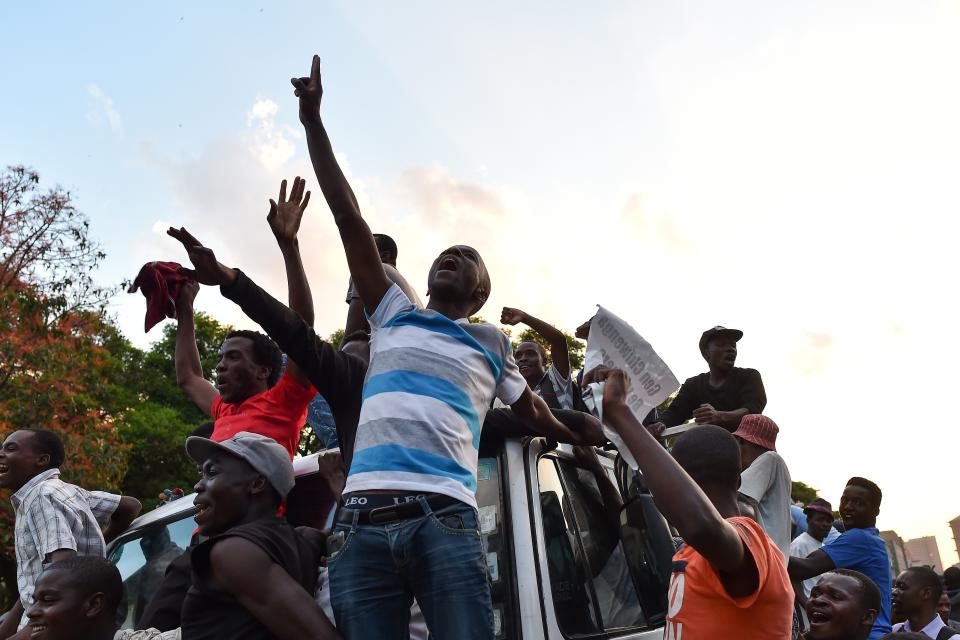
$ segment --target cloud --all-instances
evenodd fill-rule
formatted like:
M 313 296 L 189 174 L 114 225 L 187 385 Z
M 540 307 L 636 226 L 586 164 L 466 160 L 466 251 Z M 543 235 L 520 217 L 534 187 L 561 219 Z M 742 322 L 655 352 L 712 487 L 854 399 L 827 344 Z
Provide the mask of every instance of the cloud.
M 105 119 L 109 127 L 114 134 L 123 135 L 123 128 L 121 118 L 114 106 L 113 99 L 106 95 L 98 85 L 92 83 L 87 85 L 87 92 L 90 99 L 90 104 L 87 113 L 87 120 L 92 124 L 99 126 Z
M 274 101 L 267 99 L 258 99 L 247 113 L 247 124 L 248 132 L 243 138 L 246 145 L 257 158 L 262 166 L 270 172 L 275 173 L 287 163 L 296 153 L 296 148 L 290 138 L 297 137 L 297 132 L 288 126 L 277 126 L 275 120 L 280 108 Z
M 631 231 L 639 236 L 643 240 L 666 247 L 673 253 L 684 254 L 691 250 L 691 243 L 683 235 L 672 218 L 667 215 L 652 212 L 641 193 L 633 193 L 628 198 L 622 212 L 622 222 Z

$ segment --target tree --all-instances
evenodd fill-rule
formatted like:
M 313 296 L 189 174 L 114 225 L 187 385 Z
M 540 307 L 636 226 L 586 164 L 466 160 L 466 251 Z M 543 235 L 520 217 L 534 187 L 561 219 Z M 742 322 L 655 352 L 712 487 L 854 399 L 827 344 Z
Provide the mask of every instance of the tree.
M 794 502 L 799 503 L 805 506 L 817 497 L 817 490 L 800 481 L 792 481 L 791 498 Z
M 105 303 L 115 289 L 96 286 L 91 275 L 105 255 L 89 235 L 89 221 L 74 205 L 70 194 L 59 187 L 43 190 L 37 173 L 19 165 L 0 172 L 0 337 L 0 434 L 5 435 L 19 428 L 44 427 L 61 433 L 69 459 L 63 470 L 65 480 L 95 489 L 116 490 L 125 471 L 127 450 L 114 423 L 124 409 L 104 402 L 110 388 L 110 353 L 99 338 L 106 332 Z M 0 559 L 0 578 L 6 585 L 12 568 L 12 515 L 7 494 L 0 497 L 0 545 L 5 553 Z M 10 589 L 3 594 L 9 602 Z

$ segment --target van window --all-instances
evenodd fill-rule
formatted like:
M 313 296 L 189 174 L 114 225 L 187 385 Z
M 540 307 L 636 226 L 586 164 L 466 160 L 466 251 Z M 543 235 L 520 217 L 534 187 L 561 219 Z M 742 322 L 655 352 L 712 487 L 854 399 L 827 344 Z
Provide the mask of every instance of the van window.
M 551 591 L 558 625 L 566 637 L 598 634 L 614 630 L 647 626 L 648 622 L 639 601 L 619 536 L 620 526 L 620 494 L 606 472 L 599 477 L 571 462 L 550 456 L 540 458 L 538 465 L 541 508 Z
M 126 541 L 113 550 L 109 558 L 117 567 L 124 582 L 126 611 L 121 629 L 132 629 L 139 621 L 146 607 L 162 581 L 167 567 L 173 560 L 180 556 L 189 545 L 191 537 L 197 526 L 191 516 L 166 525 L 159 525 L 143 530 L 139 537 Z

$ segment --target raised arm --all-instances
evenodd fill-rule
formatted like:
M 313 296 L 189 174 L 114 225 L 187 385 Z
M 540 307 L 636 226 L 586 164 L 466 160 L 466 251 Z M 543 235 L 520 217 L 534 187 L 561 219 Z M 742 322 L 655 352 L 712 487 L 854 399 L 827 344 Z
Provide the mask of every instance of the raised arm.
M 312 296 L 299 251 L 298 232 L 303 215 L 310 198 L 310 191 L 304 194 L 305 180 L 299 177 L 295 178 L 288 200 L 286 195 L 287 181 L 282 181 L 277 201 L 270 199 L 270 209 L 267 219 L 282 254 L 287 278 L 289 307 L 301 317 L 307 325 L 312 327 L 314 322 L 314 312 Z M 304 387 L 308 386 L 309 382 L 301 369 L 294 360 L 290 360 L 287 369 L 293 378 Z
M 633 415 L 626 403 L 627 379 L 622 371 L 602 367 L 589 373 L 586 381 L 606 381 L 603 399 L 604 421 L 617 431 L 635 458 L 660 511 L 686 542 L 708 560 L 712 566 L 725 576 L 724 584 L 731 595 L 738 596 L 751 594 L 758 586 L 757 570 L 734 526 L 726 522 L 710 500 L 694 481 Z
M 602 427 L 597 419 L 590 414 L 577 412 L 582 416 L 582 424 L 567 426 L 556 418 L 543 400 L 532 392 L 529 387 L 525 387 L 521 396 L 511 407 L 515 415 L 530 429 L 536 433 L 554 440 L 579 445 L 590 445 L 599 446 L 605 443 L 606 439 L 602 431 Z
M 212 383 L 204 377 L 199 352 L 196 343 L 193 302 L 199 290 L 199 284 L 194 281 L 183 283 L 176 303 L 177 327 L 175 346 L 175 367 L 177 384 L 202 412 L 209 417 L 214 399 L 219 395 Z
M 362 216 L 355 196 L 337 161 L 330 141 L 320 116 L 320 106 L 322 95 L 319 56 L 314 56 L 310 76 L 290 79 L 299 99 L 300 119 L 305 129 L 309 152 L 318 182 L 339 230 L 353 281 L 368 313 L 373 314 L 391 284 L 384 271 L 372 233 Z
M 337 351 L 320 337 L 298 314 L 270 295 L 238 270 L 227 267 L 218 261 L 213 251 L 203 245 L 185 229 L 170 228 L 167 233 L 182 243 L 195 269 L 184 269 L 183 273 L 206 285 L 219 285 L 224 296 L 238 304 L 247 316 L 257 323 L 299 367 L 306 377 L 327 400 L 332 409 L 336 409 L 339 403 L 349 403 L 356 390 L 355 385 L 361 384 L 366 367 L 359 359 Z
M 125 531 L 140 512 L 142 507 L 141 503 L 135 498 L 128 496 L 122 496 L 118 505 L 103 532 L 104 539 L 108 543 Z
M 519 309 L 504 307 L 502 311 L 501 322 L 505 324 L 514 325 L 522 322 L 530 327 L 541 336 L 549 342 L 551 350 L 551 359 L 558 372 L 566 379 L 570 374 L 570 366 L 568 346 L 565 337 L 562 332 L 552 325 L 530 315 Z
M 326 617 L 311 595 L 280 566 L 274 562 L 258 547 L 248 540 L 234 537 L 229 537 L 215 544 L 210 552 L 210 567 L 213 580 L 217 587 L 234 596 L 241 605 L 269 631 L 272 637 L 283 638 L 297 638 L 305 640 L 337 640 L 342 637 Z

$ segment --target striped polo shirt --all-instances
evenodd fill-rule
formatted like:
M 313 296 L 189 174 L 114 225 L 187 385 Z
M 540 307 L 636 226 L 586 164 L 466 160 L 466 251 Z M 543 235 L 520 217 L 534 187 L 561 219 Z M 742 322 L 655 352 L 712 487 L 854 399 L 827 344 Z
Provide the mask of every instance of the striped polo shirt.
M 364 384 L 354 457 L 343 493 L 377 490 L 405 490 L 445 494 L 477 508 L 475 498 L 479 439 L 484 417 L 495 396 L 509 406 L 517 401 L 527 386 L 513 359 L 511 347 L 505 334 L 489 323 L 471 323 L 465 318 L 452 320 L 436 312 L 414 305 L 395 283 L 388 289 L 369 321 L 372 330 L 369 364 Z

